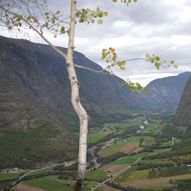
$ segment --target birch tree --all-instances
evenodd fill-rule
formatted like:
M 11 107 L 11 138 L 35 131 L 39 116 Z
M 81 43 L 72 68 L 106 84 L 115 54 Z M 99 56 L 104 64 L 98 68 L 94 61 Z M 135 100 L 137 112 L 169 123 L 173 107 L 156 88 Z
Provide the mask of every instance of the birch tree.
M 145 60 L 152 63 L 158 70 L 162 65 L 159 57 L 154 55 L 145 54 L 145 58 L 135 58 L 123 60 L 118 59 L 117 53 L 114 48 L 103 48 L 101 55 L 102 59 L 107 63 L 107 67 L 99 71 L 94 70 L 90 68 L 75 64 L 73 59 L 73 55 L 75 47 L 75 31 L 77 23 L 92 23 L 103 24 L 103 17 L 108 16 L 108 12 L 102 11 L 99 7 L 94 10 L 88 8 L 84 8 L 80 10 L 77 7 L 77 0 L 70 0 L 70 13 L 69 17 L 64 18 L 62 14 L 62 10 L 54 12 L 48 11 L 47 4 L 46 0 L 0 0 L 0 19 L 1 25 L 5 26 L 10 30 L 17 30 L 21 31 L 26 28 L 35 32 L 41 38 L 57 53 L 66 61 L 66 66 L 71 87 L 71 101 L 73 108 L 79 119 L 79 129 L 80 127 L 79 142 L 78 169 L 76 185 L 74 190 L 78 191 L 82 190 L 86 169 L 87 142 L 88 124 L 88 115 L 80 100 L 80 88 L 78 78 L 76 74 L 76 68 L 78 68 L 94 72 L 103 72 L 107 71 L 109 75 L 112 74 L 112 68 L 116 66 L 121 69 L 125 69 L 125 66 L 128 61 L 137 60 Z M 51 32 L 55 37 L 58 35 L 65 35 L 64 38 L 68 38 L 67 54 L 60 49 L 55 46 L 48 37 L 46 37 L 47 32 Z M 138 83 L 134 83 L 130 81 L 127 81 L 127 85 L 134 91 L 140 91 L 142 86 Z M 122 3 L 127 4 L 132 3 L 138 0 L 110 0 L 114 3 Z M 168 66 L 172 65 L 176 67 L 176 65 L 173 61 L 164 63 Z

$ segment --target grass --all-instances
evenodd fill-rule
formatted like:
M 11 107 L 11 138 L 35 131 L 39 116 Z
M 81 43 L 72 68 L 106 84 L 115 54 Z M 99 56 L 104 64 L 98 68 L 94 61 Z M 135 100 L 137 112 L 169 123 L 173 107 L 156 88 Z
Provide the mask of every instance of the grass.
M 135 167 L 131 167 L 131 168 L 122 173 L 121 175 L 117 177 L 114 181 L 120 183 L 121 182 L 125 182 L 127 179 L 136 169 Z
M 38 123 L 38 128 L 32 128 L 25 131 L 14 131 L 12 130 L 8 131 L 0 137 L 0 153 L 3 153 L 3 155 L 0 155 L 0 168 L 8 168 L 17 167 L 26 169 L 32 167 L 35 163 L 42 162 L 44 163 L 49 161 L 64 160 L 69 160 L 69 157 L 75 156 L 75 152 L 71 152 L 74 146 L 67 145 L 64 140 L 60 139 L 59 140 L 55 138 L 57 135 L 57 128 L 52 125 L 51 122 L 44 120 L 40 119 L 35 121 Z
M 115 128 L 126 129 L 127 131 L 128 128 L 135 127 L 139 127 L 142 123 L 144 119 L 144 117 L 138 117 L 135 119 L 131 119 L 126 122 L 121 123 L 117 124 L 114 126 Z
M 95 181 L 86 181 L 84 184 L 85 188 L 82 190 L 86 191 L 90 191 L 91 189 L 91 188 L 95 187 L 98 183 Z M 100 189 L 96 189 L 96 191 L 102 191 L 101 188 Z
M 160 147 L 171 147 L 172 145 L 172 140 L 170 140 L 165 142 L 164 142 L 160 144 Z M 180 142 L 182 140 L 175 138 L 174 139 L 174 144 L 176 144 Z
M 155 144 L 155 139 L 153 137 L 149 136 L 143 136 L 143 141 L 141 145 L 141 146 L 145 147 L 150 146 L 154 144 Z
M 139 136 L 132 136 L 127 138 L 127 142 L 134 143 L 139 143 L 140 142 L 140 138 L 142 137 Z
M 168 188 L 169 188 L 169 189 L 173 187 L 170 185 L 163 185 L 165 186 L 161 185 L 155 185 L 153 186 L 145 186 L 141 188 L 146 191 L 147 191 L 151 189 L 157 191 L 163 191 Z
M 129 143 L 133 143 L 137 145 L 138 144 L 141 142 L 142 142 L 141 145 L 143 147 L 151 146 L 151 145 L 155 144 L 155 139 L 153 137 L 149 136 L 134 136 L 130 137 L 127 137 L 129 138 L 119 140 L 116 142 L 105 148 L 101 150 L 100 150 L 98 154 L 100 158 L 105 158 L 111 156 L 116 153 L 119 152 L 120 152 L 120 150 L 126 146 L 128 146 Z
M 48 191 L 73 191 L 73 186 L 72 181 L 70 185 L 70 181 L 61 179 L 58 179 L 58 176 L 49 176 L 45 177 L 39 178 L 32 180 L 26 181 L 25 184 L 32 187 L 36 188 L 40 188 L 45 190 Z M 98 183 L 95 181 L 85 181 L 84 186 L 85 186 L 84 191 L 88 191 L 93 187 L 95 187 Z M 100 188 L 99 188 L 95 190 L 98 191 L 104 191 Z M 98 174 L 96 175 L 99 175 L 99 173 L 97 172 Z
M 160 134 L 163 129 L 165 128 L 166 124 L 167 123 L 163 120 L 154 120 L 150 121 L 146 128 L 143 130 L 143 133 L 158 134 Z
M 160 154 L 158 153 L 163 153 L 167 152 L 167 154 L 170 150 L 171 152 L 171 148 L 164 148 L 160 149 L 154 149 L 154 153 Z
M 136 145 L 140 143 L 140 142 L 142 138 L 142 145 L 140 146 L 149 146 L 154 144 L 155 143 L 155 139 L 153 137 L 149 136 L 132 136 L 130 137 L 129 137 L 125 139 L 118 140 L 118 141 L 105 148 L 101 150 L 100 150 L 98 154 L 100 158 L 103 158 L 108 157 L 118 152 L 120 152 L 120 150 L 126 146 L 128 146 L 129 143 L 134 143 Z
M 160 190 L 162 191 L 164 187 L 169 187 L 173 185 L 169 183 L 172 179 L 173 181 L 180 180 L 189 179 L 191 178 L 191 174 L 185 174 L 187 175 L 172 176 L 168 177 L 164 177 L 149 179 L 144 179 L 140 178 L 139 181 L 135 176 L 135 179 L 129 179 L 127 178 L 125 182 L 121 183 L 124 186 L 128 186 L 145 189 L 150 189 L 154 188 L 155 189 Z M 144 172 L 143 175 L 144 177 Z
M 135 128 L 139 129 L 139 127 L 142 123 L 144 119 L 144 117 L 143 117 L 139 116 L 141 117 L 137 117 L 134 119 L 129 119 L 125 121 L 119 122 L 121 123 L 108 123 L 103 126 L 108 127 L 113 131 L 113 133 L 117 134 L 121 134 L 125 132 L 131 131 L 137 129 Z
M 46 173 L 55 171 L 54 170 L 54 167 L 50 167 L 52 166 L 49 167 L 40 169 L 34 169 L 36 170 L 32 172 L 28 175 L 34 175 Z
M 120 134 L 128 130 L 131 130 L 136 128 L 134 127 L 139 127 L 144 119 L 143 117 L 137 117 L 139 118 L 129 120 L 124 122 L 118 123 L 108 123 L 104 124 L 104 128 L 100 130 L 100 128 L 98 132 L 93 132 L 88 134 L 88 143 L 90 144 L 94 144 L 103 139 L 110 134 Z
M 89 145 L 90 144 L 94 144 L 103 139 L 109 134 L 105 133 L 92 133 L 90 135 L 89 133 L 87 140 Z
M 157 129 L 156 124 L 157 123 L 151 122 L 150 122 L 147 127 L 143 130 L 143 133 L 155 133 Z
M 112 164 L 126 164 L 131 165 L 132 164 L 137 160 L 142 157 L 146 155 L 148 153 L 140 153 L 132 155 L 131 155 L 120 158 L 112 162 Z
M 99 182 L 104 181 L 107 177 L 107 176 L 106 172 L 100 171 L 101 170 L 96 170 L 94 171 L 88 171 L 86 174 L 86 179 L 89 180 L 94 180 Z
M 147 179 L 149 174 L 149 170 L 137 170 L 133 172 L 129 175 L 128 180 L 137 180 L 141 179 L 142 180 Z
M 22 174 L 20 173 L 0 173 L 0 180 L 4 180 L 16 178 L 20 176 Z
M 26 184 L 32 187 L 40 188 L 45 190 L 48 191 L 73 191 L 72 186 L 67 186 L 66 184 L 68 183 L 64 180 L 60 180 L 59 181 L 58 176 L 47 176 L 49 177 L 44 177 L 32 180 L 26 181 Z
M 178 175 L 188 174 L 191 173 L 191 168 L 189 168 L 186 166 L 179 166 L 175 167 L 168 167 L 160 169 L 161 175 L 163 177 L 173 176 Z
M 113 145 L 106 147 L 108 148 L 102 149 L 101 152 L 100 150 L 98 154 L 100 158 L 103 158 L 108 157 L 118 152 L 121 148 L 127 144 L 127 143 L 124 142 L 124 140 L 119 140 L 121 141 L 116 141 L 118 142 L 111 144 Z
M 122 173 L 120 176 L 115 179 L 115 182 L 122 183 L 122 182 L 126 182 L 127 180 L 131 181 L 132 180 L 137 180 L 141 179 L 142 180 L 147 179 L 149 174 L 149 170 L 136 170 L 136 167 L 131 167 L 131 168 Z
M 78 149 L 75 143 L 75 140 L 77 144 L 77 140 L 69 131 L 65 131 L 63 127 L 70 129 L 70 126 L 66 124 L 60 125 L 60 127 L 53 122 L 41 113 L 29 100 L 24 93 L 24 91 L 18 92 L 16 82 L 11 82 L 8 80 L 0 79 L 0 119 L 0 169 L 7 168 L 11 168 L 18 167 L 24 169 L 33 168 L 36 164 L 57 161 L 69 160 L 77 156 L 76 150 Z M 66 143 L 71 139 L 74 139 L 73 144 L 70 145 Z M 60 137 L 64 135 L 64 139 Z

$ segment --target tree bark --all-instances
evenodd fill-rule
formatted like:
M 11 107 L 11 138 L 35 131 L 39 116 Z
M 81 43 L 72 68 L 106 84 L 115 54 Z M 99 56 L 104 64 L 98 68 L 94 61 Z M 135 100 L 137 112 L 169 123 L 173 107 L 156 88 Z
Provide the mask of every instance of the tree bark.
M 67 60 L 66 58 L 67 65 L 67 69 L 71 86 L 71 99 L 72 105 L 75 111 L 78 116 L 80 123 L 79 147 L 78 164 L 78 175 L 75 188 L 75 191 L 79 191 L 82 190 L 82 187 L 85 176 L 86 166 L 87 145 L 87 141 L 88 123 L 88 117 L 87 113 L 82 105 L 80 101 L 79 88 L 79 82 L 76 74 L 75 67 L 73 60 L 74 44 L 75 31 L 76 19 L 76 7 L 77 1 L 75 0 L 71 0 L 71 9 L 70 22 L 69 37 L 67 55 Z

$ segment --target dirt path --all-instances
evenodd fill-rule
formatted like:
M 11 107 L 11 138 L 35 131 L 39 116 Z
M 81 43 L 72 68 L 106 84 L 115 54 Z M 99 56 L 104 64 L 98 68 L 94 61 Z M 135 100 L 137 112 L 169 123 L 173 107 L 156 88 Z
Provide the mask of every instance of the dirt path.
M 22 183 L 18 184 L 18 185 L 14 187 L 13 191 L 46 191 L 46 190 L 38 188 L 31 187 L 26 185 Z

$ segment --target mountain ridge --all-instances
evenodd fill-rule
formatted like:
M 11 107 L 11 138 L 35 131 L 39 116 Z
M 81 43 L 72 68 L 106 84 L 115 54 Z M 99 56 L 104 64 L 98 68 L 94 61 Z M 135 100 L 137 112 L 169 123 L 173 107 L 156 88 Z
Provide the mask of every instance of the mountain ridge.
M 47 45 L 43 45 L 23 40 L 19 40 L 0 37 L 0 50 L 1 54 L 0 61 L 0 153 L 4 153 L 0 157 L 0 168 L 13 167 L 29 168 L 35 165 L 52 161 L 59 162 L 65 160 L 69 160 L 77 157 L 78 143 L 78 120 L 74 112 L 70 102 L 70 86 L 64 60 L 58 55 Z M 77 68 L 77 73 L 80 83 L 80 91 L 81 101 L 90 115 L 90 127 L 95 127 L 101 125 L 105 122 L 113 121 L 115 122 L 129 117 L 132 111 L 147 111 L 151 108 L 151 103 L 158 107 L 154 100 L 150 103 L 150 98 L 131 92 L 129 88 L 124 86 L 124 81 L 116 76 L 110 76 L 103 73 L 96 73 L 83 70 Z M 101 67 L 78 52 L 74 52 L 74 63 L 95 69 L 100 71 Z M 187 83 L 185 79 L 181 84 Z M 172 104 L 177 105 L 177 100 Z M 60 49 L 66 52 L 65 48 Z
M 187 83 L 185 87 L 184 92 L 181 98 L 181 100 L 176 113 L 175 121 L 175 125 L 180 126 L 184 126 L 191 127 L 191 95 L 190 97 L 191 93 L 191 78 L 190 78 Z
M 143 92 L 145 92 L 148 94 L 145 96 L 143 95 L 145 103 L 148 108 L 157 109 L 165 108 L 173 110 L 175 110 L 178 105 L 183 92 L 187 81 L 191 76 L 191 72 L 185 72 L 175 76 L 171 76 L 154 80 L 147 85 L 143 90 Z
M 70 102 L 70 86 L 64 60 L 55 53 L 49 46 L 37 44 L 22 40 L 11 39 L 0 37 L 0 49 L 1 53 L 0 62 L 0 118 L 0 152 L 5 154 L 0 157 L 0 168 L 5 168 L 8 166 L 30 167 L 32 162 L 37 163 L 53 161 L 59 161 L 68 160 L 77 157 L 77 152 L 78 139 L 77 134 L 78 130 L 78 121 Z M 104 120 L 114 120 L 122 118 L 117 112 L 122 113 L 126 116 L 129 114 L 124 114 L 128 108 L 135 108 L 139 105 L 138 101 L 141 97 L 131 92 L 128 88 L 124 88 L 123 84 L 123 80 L 115 76 L 110 76 L 103 74 L 94 73 L 77 69 L 77 73 L 80 83 L 80 90 L 81 100 L 90 115 L 90 126 L 93 120 L 100 123 Z M 74 59 L 76 63 L 96 69 L 101 69 L 101 67 L 85 57 L 82 53 L 74 52 Z M 10 147 L 8 140 L 14 144 Z M 13 155 L 17 155 L 16 159 Z M 66 51 L 66 49 L 61 50 Z

